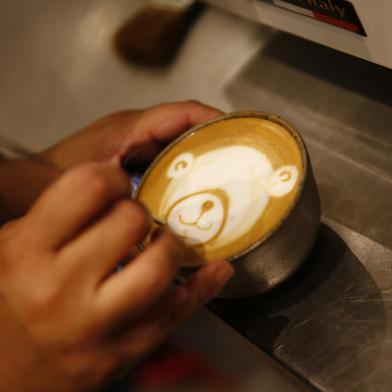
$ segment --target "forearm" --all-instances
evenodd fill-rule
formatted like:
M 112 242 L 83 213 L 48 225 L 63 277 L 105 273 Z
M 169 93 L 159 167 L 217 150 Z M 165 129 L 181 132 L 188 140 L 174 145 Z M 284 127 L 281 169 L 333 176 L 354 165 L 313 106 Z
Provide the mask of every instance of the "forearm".
M 19 160 L 0 160 L 0 224 L 4 224 L 9 220 L 19 217 L 24 214 L 35 200 L 42 192 L 54 179 L 57 175 L 56 171 L 43 165 L 32 161 L 28 159 L 21 159 Z

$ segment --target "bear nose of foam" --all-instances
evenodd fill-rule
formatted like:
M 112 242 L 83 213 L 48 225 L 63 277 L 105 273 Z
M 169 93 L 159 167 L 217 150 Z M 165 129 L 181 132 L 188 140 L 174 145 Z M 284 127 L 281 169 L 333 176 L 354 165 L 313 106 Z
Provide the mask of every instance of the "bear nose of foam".
M 210 200 L 205 201 L 202 205 L 201 208 L 201 209 L 203 213 L 208 211 L 212 209 L 214 206 L 214 202 Z

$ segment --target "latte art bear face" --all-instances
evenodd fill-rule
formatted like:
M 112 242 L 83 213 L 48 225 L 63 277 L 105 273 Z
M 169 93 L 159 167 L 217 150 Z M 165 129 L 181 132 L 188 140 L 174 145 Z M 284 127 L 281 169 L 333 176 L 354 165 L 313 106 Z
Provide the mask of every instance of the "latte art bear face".
M 226 220 L 227 211 L 223 204 L 223 200 L 211 192 L 207 191 L 202 193 L 193 194 L 181 199 L 170 208 L 166 220 L 169 226 L 174 230 L 176 234 L 183 238 L 186 243 L 190 245 L 198 245 L 205 244 L 215 239 L 222 229 Z
M 274 170 L 270 161 L 265 155 L 257 149 L 248 146 L 234 145 L 229 147 L 219 148 L 196 157 L 188 152 L 181 154 L 175 158 L 165 174 L 172 179 L 162 198 L 159 215 L 164 217 L 169 225 L 187 244 L 195 246 L 200 245 L 211 251 L 224 247 L 244 236 L 255 224 L 259 220 L 268 204 L 270 197 L 282 197 L 293 189 L 298 177 L 298 169 L 292 165 L 286 165 Z
M 244 117 L 214 122 L 191 133 L 174 143 L 162 154 L 142 180 L 137 196 L 156 217 L 166 222 L 178 236 L 195 249 L 204 260 L 210 261 L 233 257 L 248 249 L 254 244 L 264 239 L 278 226 L 296 198 L 304 174 L 303 165 L 304 160 L 297 143 L 293 136 L 280 124 L 262 118 Z

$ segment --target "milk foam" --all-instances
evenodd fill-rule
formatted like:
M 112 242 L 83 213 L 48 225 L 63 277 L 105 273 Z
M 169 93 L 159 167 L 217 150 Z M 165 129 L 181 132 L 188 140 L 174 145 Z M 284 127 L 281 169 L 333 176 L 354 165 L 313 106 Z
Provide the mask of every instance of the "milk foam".
M 243 145 L 235 145 L 216 149 L 197 156 L 189 152 L 182 153 L 173 160 L 166 174 L 172 180 L 167 187 L 161 200 L 159 215 L 165 217 L 170 227 L 190 245 L 196 245 L 200 244 L 211 250 L 224 247 L 246 234 L 261 217 L 268 204 L 270 197 L 282 197 L 293 189 L 298 177 L 298 169 L 293 165 L 282 166 L 274 171 L 273 167 L 267 156 L 257 149 Z
M 204 244 L 214 238 L 221 228 L 225 219 L 225 212 L 222 200 L 214 194 L 206 192 L 187 197 L 178 202 L 168 214 L 168 223 L 179 236 L 183 237 L 185 242 L 190 245 Z

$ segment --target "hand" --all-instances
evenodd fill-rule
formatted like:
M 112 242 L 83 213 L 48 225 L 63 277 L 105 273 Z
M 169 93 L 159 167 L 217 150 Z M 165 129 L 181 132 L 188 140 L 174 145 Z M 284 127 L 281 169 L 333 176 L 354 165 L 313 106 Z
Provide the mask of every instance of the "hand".
M 54 162 L 59 166 L 65 168 L 88 161 L 115 162 L 119 163 L 126 160 L 128 164 L 143 164 L 153 159 L 167 143 L 186 130 L 200 123 L 222 114 L 223 112 L 195 101 L 181 102 L 158 105 L 145 110 L 133 110 L 118 112 L 107 116 L 88 126 L 69 138 L 43 153 L 46 158 Z
M 47 189 L 23 218 L 8 223 L 0 231 L 0 391 L 27 392 L 73 392 L 94 390 L 122 374 L 162 341 L 175 326 L 213 296 L 222 286 L 232 273 L 232 267 L 224 262 L 212 263 L 202 268 L 187 281 L 178 287 L 171 284 L 188 251 L 170 231 L 161 230 L 153 235 L 152 241 L 142 253 L 135 253 L 135 245 L 142 241 L 150 230 L 150 216 L 143 207 L 129 199 L 129 184 L 125 175 L 120 169 L 107 164 L 88 164 L 70 170 Z M 133 252 L 135 256 L 120 272 L 112 273 L 118 263 Z
M 99 162 L 118 162 L 126 161 L 128 166 L 142 164 L 150 161 L 170 141 L 184 131 L 197 124 L 208 120 L 220 114 L 220 111 L 194 101 L 158 105 L 145 110 L 122 111 L 107 116 L 90 125 L 41 154 L 45 158 L 64 170 L 79 164 L 92 161 Z M 50 183 L 58 176 L 58 172 L 28 160 L 0 163 L 0 223 L 24 214 L 33 202 Z

